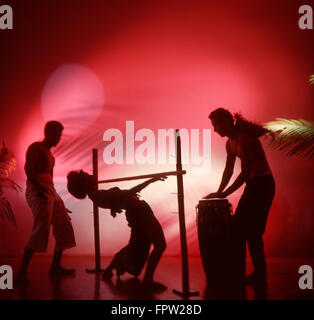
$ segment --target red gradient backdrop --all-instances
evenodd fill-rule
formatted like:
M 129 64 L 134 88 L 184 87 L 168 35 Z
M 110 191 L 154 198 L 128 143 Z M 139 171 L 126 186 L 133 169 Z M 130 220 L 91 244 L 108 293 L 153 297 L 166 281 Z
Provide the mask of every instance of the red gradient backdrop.
M 116 128 L 124 132 L 127 119 L 135 121 L 135 129 L 148 128 L 157 133 L 158 128 L 209 128 L 207 116 L 213 107 L 223 106 L 234 112 L 240 112 L 247 118 L 261 122 L 273 120 L 277 117 L 313 119 L 314 89 L 308 82 L 309 75 L 314 73 L 313 52 L 313 30 L 302 31 L 298 27 L 298 8 L 304 1 L 226 1 L 220 2 L 196 1 L 83 1 L 36 1 L 18 2 L 11 1 L 14 13 L 14 30 L 0 32 L 1 121 L 0 136 L 17 156 L 17 167 L 13 178 L 25 188 L 24 159 L 27 145 L 42 138 L 42 131 L 45 121 L 52 119 L 60 120 L 66 125 L 63 140 L 55 151 L 56 159 L 55 177 L 56 187 L 73 213 L 72 218 L 78 245 L 67 254 L 91 254 L 93 250 L 92 206 L 89 200 L 79 201 L 70 197 L 65 188 L 67 172 L 73 169 L 91 169 L 91 148 L 99 147 L 100 178 L 173 170 L 173 165 L 105 165 L 101 155 L 106 144 L 102 140 L 104 130 Z M 266 254 L 274 256 L 313 256 L 314 227 L 313 204 L 313 161 L 289 157 L 264 146 L 278 187 L 265 234 Z M 224 140 L 212 133 L 212 159 L 210 173 L 198 176 L 191 174 L 191 166 L 185 166 L 189 173 L 184 177 L 187 230 L 190 254 L 199 255 L 195 222 L 195 206 L 201 197 L 218 188 L 225 160 Z M 168 245 L 166 254 L 180 254 L 177 210 L 175 178 L 171 177 L 166 181 L 153 184 L 142 192 L 143 199 L 149 202 L 164 228 Z M 32 217 L 23 194 L 8 194 L 16 214 L 18 230 L 5 221 L 0 221 L 0 255 L 17 255 L 21 253 L 32 227 Z M 100 216 L 102 254 L 113 254 L 128 240 L 129 231 L 123 214 L 114 219 L 103 209 Z M 229 198 L 235 207 L 242 189 Z M 119 183 L 120 188 L 127 188 L 138 182 Z

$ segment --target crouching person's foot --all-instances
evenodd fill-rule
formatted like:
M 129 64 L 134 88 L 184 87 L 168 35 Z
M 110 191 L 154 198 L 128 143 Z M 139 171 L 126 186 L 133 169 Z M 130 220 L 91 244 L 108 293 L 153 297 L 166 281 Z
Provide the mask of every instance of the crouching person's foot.
M 102 280 L 106 281 L 111 279 L 113 277 L 113 273 L 112 270 L 108 269 L 105 269 L 103 273 L 102 274 Z
M 70 275 L 74 275 L 74 274 L 76 270 L 74 269 L 67 269 L 60 266 L 54 267 L 56 266 L 52 266 L 49 270 L 49 275 L 54 276 Z

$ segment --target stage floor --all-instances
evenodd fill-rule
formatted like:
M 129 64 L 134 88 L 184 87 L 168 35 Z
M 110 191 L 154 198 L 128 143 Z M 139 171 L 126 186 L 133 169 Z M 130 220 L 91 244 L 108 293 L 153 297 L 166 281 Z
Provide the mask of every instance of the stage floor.
M 155 280 L 166 285 L 168 289 L 159 293 L 155 293 L 144 290 L 139 281 L 126 274 L 121 277 L 121 281 L 116 281 L 115 275 L 111 281 L 104 282 L 99 275 L 86 273 L 84 269 L 93 267 L 94 258 L 87 256 L 64 256 L 63 265 L 70 268 L 76 267 L 76 275 L 59 278 L 51 277 L 47 274 L 52 257 L 36 255 L 31 262 L 29 270 L 29 276 L 31 283 L 25 288 L 15 288 L 11 290 L 0 290 L 0 299 L 7 300 L 21 299 L 26 300 L 42 299 L 47 300 L 55 299 L 88 300 L 98 299 L 103 300 L 122 300 L 126 299 L 135 300 L 142 299 L 147 300 L 178 300 L 182 298 L 173 293 L 173 289 L 182 290 L 181 275 L 181 257 L 163 257 L 156 271 Z M 298 286 L 298 281 L 301 275 L 297 273 L 300 266 L 306 264 L 314 268 L 314 259 L 294 259 L 271 258 L 267 259 L 268 267 L 268 289 L 266 299 L 271 300 L 284 299 L 314 299 L 314 290 L 301 290 Z M 199 291 L 199 296 L 190 299 L 207 299 L 206 282 L 200 258 L 192 256 L 189 261 L 190 277 L 190 291 Z M 20 260 L 15 258 L 2 259 L 0 261 L 0 265 L 9 264 L 16 273 Z M 256 290 L 250 286 L 245 287 L 245 298 L 251 300 L 256 298 Z M 111 258 L 102 257 L 102 265 L 106 266 Z M 247 274 L 251 271 L 252 267 L 249 260 L 247 264 Z M 210 295 L 210 300 L 216 296 Z

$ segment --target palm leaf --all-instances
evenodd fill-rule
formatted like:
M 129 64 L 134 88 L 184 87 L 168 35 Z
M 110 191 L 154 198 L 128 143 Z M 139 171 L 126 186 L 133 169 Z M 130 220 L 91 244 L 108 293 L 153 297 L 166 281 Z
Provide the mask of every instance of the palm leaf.
M 264 128 L 270 131 L 271 139 L 269 145 L 278 150 L 287 152 L 288 156 L 298 155 L 302 155 L 310 159 L 314 156 L 314 122 L 308 121 L 301 119 L 287 119 L 279 118 L 275 121 L 269 122 L 264 124 Z
M 21 191 L 21 187 L 8 177 L 15 168 L 16 160 L 12 152 L 11 152 L 6 148 L 4 143 L 1 143 L 0 146 L 0 218 L 4 219 L 5 218 L 9 220 L 16 228 L 16 222 L 12 208 L 9 202 L 3 194 L 5 189 L 17 191 Z
M 11 152 L 5 147 L 4 143 L 1 143 L 0 146 L 0 177 L 3 178 L 7 178 L 12 172 L 15 168 L 16 162 L 16 160 L 12 152 Z
M 12 180 L 8 178 L 0 178 L 0 190 L 1 190 L 4 189 L 10 189 L 14 191 L 21 191 L 22 189 L 19 185 Z M 0 191 L 0 195 L 1 195 L 1 191 Z
M 88 127 L 88 130 L 84 131 L 77 135 L 64 136 L 60 145 L 58 145 L 54 151 L 55 156 L 60 158 L 57 161 L 66 162 L 72 159 L 79 159 L 82 167 L 86 166 L 90 166 L 90 157 L 91 149 L 94 148 L 100 149 L 103 148 L 104 123 L 107 123 L 108 112 L 100 115 L 94 123 Z M 110 115 L 114 119 L 118 118 L 119 120 L 121 114 L 126 111 L 126 107 L 118 105 L 107 105 L 108 111 L 113 110 Z M 73 118 L 67 118 L 68 122 Z M 79 116 L 76 120 L 80 120 Z
M 0 216 L 2 219 L 6 218 L 11 222 L 12 222 L 15 227 L 17 226 L 16 221 L 14 215 L 14 213 L 8 200 L 3 197 L 0 197 Z
M 314 75 L 311 75 L 309 80 L 311 84 L 314 84 Z

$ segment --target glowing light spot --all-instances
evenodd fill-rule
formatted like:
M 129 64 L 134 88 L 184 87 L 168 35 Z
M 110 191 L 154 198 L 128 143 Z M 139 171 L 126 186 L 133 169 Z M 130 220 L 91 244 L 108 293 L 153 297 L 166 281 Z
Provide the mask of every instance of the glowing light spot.
M 77 134 L 90 125 L 96 120 L 102 111 L 105 100 L 104 90 L 101 82 L 93 71 L 86 67 L 75 64 L 64 64 L 54 71 L 47 81 L 43 90 L 41 102 L 43 116 L 45 121 L 56 120 L 62 122 L 65 128 L 65 134 Z

